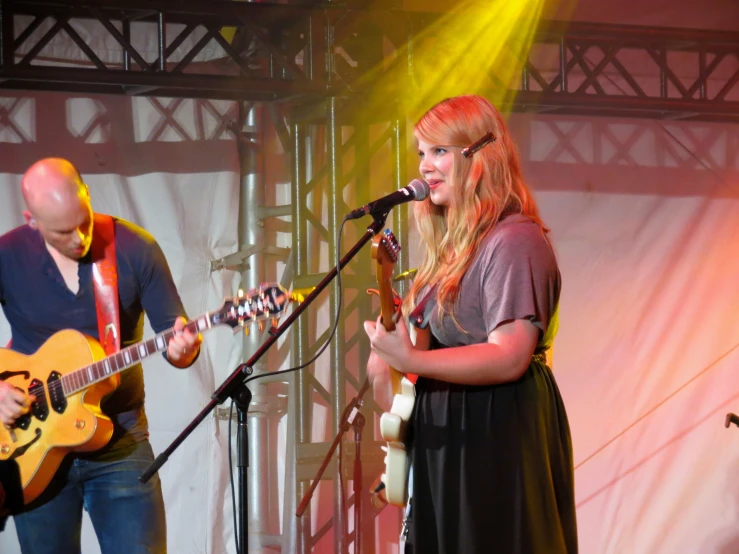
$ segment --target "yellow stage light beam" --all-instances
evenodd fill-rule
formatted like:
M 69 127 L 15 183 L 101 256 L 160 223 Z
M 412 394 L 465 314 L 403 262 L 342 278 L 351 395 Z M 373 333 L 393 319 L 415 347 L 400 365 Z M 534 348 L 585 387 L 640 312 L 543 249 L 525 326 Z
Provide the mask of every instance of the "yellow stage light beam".
M 509 106 L 514 98 L 542 12 L 544 0 L 517 0 L 490 2 L 475 0 L 463 0 L 418 33 L 392 57 L 390 67 L 385 63 L 367 72 L 360 81 L 359 88 L 369 91 L 364 108 L 370 114 L 380 112 L 395 100 L 401 101 L 404 113 L 414 121 L 435 103 L 445 98 L 462 94 L 482 94 L 502 110 Z M 413 64 L 410 69 L 403 63 L 409 58 Z M 412 77 L 408 80 L 409 69 Z

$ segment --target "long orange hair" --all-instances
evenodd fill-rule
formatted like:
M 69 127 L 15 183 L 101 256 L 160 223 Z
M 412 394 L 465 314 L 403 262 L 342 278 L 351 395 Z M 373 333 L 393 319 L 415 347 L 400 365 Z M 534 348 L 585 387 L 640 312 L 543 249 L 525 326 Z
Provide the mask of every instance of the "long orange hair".
M 447 179 L 452 191 L 452 197 L 448 207 L 434 205 L 430 199 L 415 203 L 415 218 L 424 251 L 423 261 L 414 280 L 404 305 L 406 315 L 415 307 L 419 293 L 427 285 L 438 284 L 437 296 L 440 313 L 448 311 L 454 319 L 453 308 L 459 294 L 461 281 L 483 239 L 500 220 L 503 214 L 522 213 L 538 224 L 546 234 L 549 230 L 543 225 L 534 199 L 521 174 L 518 152 L 501 115 L 495 107 L 483 97 L 470 95 L 446 99 L 429 109 L 415 125 L 414 133 L 417 141 L 448 147 L 454 156 L 451 174 Z M 469 146 L 491 130 L 497 139 L 466 159 L 462 154 L 462 148 Z

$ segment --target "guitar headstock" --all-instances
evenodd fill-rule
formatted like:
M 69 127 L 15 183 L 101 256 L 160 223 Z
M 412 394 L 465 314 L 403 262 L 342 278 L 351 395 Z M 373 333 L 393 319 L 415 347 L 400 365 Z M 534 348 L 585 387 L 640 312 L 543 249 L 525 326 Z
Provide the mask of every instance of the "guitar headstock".
M 263 321 L 272 320 L 272 325 L 276 325 L 277 320 L 282 316 L 288 304 L 295 299 L 281 284 L 263 284 L 257 289 L 251 290 L 244 294 L 240 291 L 239 295 L 225 298 L 223 303 L 219 309 L 209 314 L 212 325 L 229 325 L 235 332 L 243 327 L 248 334 L 248 325 L 252 323 L 258 323 L 260 331 L 263 327 Z
M 383 324 L 387 330 L 393 330 L 395 326 L 393 318 L 395 313 L 395 306 L 392 282 L 393 270 L 398 258 L 398 253 L 401 248 L 392 232 L 388 228 L 382 233 L 377 235 L 373 238 L 372 251 L 372 258 L 376 260 L 376 277 L 378 284 Z
M 374 236 L 371 254 L 373 259 L 375 259 L 378 265 L 378 281 L 391 278 L 394 265 L 397 261 L 399 252 L 401 248 L 396 238 L 390 229 L 386 229 L 383 233 Z

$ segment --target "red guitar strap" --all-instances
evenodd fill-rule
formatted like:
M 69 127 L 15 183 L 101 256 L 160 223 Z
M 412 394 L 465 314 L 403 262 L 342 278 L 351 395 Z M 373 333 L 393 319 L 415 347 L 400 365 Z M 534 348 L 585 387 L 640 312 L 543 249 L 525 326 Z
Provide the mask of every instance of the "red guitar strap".
M 108 356 L 120 350 L 119 315 L 119 309 L 114 224 L 113 217 L 103 214 L 94 214 L 93 235 L 91 250 L 93 265 L 93 277 L 99 335 L 99 341 Z

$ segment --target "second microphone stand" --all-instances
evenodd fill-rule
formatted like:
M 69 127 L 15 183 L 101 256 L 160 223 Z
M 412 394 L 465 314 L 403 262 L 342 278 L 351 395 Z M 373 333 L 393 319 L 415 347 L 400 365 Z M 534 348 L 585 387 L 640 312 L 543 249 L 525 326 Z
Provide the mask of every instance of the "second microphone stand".
M 296 512 L 296 517 L 302 517 L 312 498 L 313 494 L 335 451 L 341 442 L 344 435 L 350 428 L 354 428 L 355 440 L 355 454 L 353 476 L 354 512 L 355 554 L 360 554 L 361 505 L 362 483 L 361 448 L 360 449 L 362 431 L 365 423 L 365 418 L 359 411 L 363 405 L 363 397 L 370 385 L 369 378 L 365 378 L 364 383 L 357 394 L 347 406 L 342 415 L 339 430 L 313 480 L 309 489 L 304 495 Z

